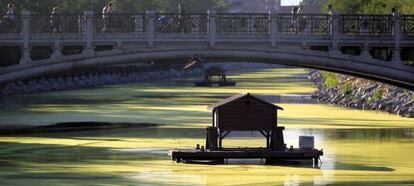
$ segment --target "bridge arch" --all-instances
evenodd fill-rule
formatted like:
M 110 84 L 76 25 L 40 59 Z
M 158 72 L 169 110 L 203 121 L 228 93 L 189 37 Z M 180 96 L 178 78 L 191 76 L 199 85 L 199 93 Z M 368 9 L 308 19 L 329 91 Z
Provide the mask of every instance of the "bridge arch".
M 160 47 L 156 48 L 129 49 L 100 52 L 89 55 L 70 56 L 64 57 L 56 61 L 56 59 L 51 59 L 28 63 L 24 63 L 0 69 L 0 84 L 16 81 L 67 71 L 91 67 L 132 63 L 139 61 L 154 61 L 187 60 L 194 55 L 203 58 L 210 62 L 233 62 L 237 61 L 248 62 L 255 62 L 273 64 L 279 64 L 324 70 L 366 78 L 414 90 L 414 67 L 407 66 L 393 61 L 385 61 L 373 59 L 365 56 L 356 56 L 346 55 L 336 52 L 327 52 L 285 47 L 283 48 L 272 48 L 236 47 L 216 48 L 188 46 L 174 49 Z

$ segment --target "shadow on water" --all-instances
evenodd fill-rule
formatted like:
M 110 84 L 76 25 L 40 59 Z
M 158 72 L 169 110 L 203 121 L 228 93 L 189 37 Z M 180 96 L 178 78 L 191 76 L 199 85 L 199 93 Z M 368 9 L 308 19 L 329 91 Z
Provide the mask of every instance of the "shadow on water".
M 186 165 L 187 164 L 204 165 L 254 165 L 273 166 L 278 167 L 282 166 L 284 167 L 301 168 L 305 168 L 320 169 L 320 167 L 318 166 L 314 166 L 313 160 L 280 160 L 276 161 L 274 160 L 273 159 L 271 163 L 266 162 L 265 159 L 229 159 L 223 160 L 217 159 L 219 160 L 185 160 Z
M 315 166 L 313 160 L 281 160 L 270 163 L 266 163 L 264 159 L 232 159 L 228 160 L 223 161 L 221 160 L 197 161 L 187 161 L 184 163 L 191 164 L 217 165 L 258 165 L 275 166 L 279 166 L 297 168 L 304 168 L 321 169 L 321 165 Z M 391 172 L 395 170 L 395 169 L 383 166 L 374 166 L 359 164 L 355 164 L 338 162 L 334 162 L 334 168 L 323 168 L 323 170 L 342 170 L 365 171 L 370 171 Z
M 42 164 L 44 166 L 57 165 L 55 166 L 74 165 L 78 166 L 99 165 L 99 166 L 112 165 L 128 161 L 143 161 L 166 160 L 170 159 L 167 155 L 167 150 L 151 149 L 147 149 L 130 152 L 115 149 L 108 147 L 88 147 L 92 143 L 87 144 L 65 145 L 31 143 L 22 144 L 20 143 L 11 143 L 1 142 L 0 155 L 0 167 L 15 167 L 30 168 L 35 165 Z M 161 154 L 160 151 L 166 152 Z
M 50 134 L 58 132 L 60 133 L 71 132 L 90 131 L 109 130 L 113 129 L 136 128 L 144 128 L 160 126 L 158 124 L 144 123 L 121 123 L 99 122 L 62 122 L 64 123 L 50 124 L 52 125 L 30 126 L 32 125 L 16 127 L 8 126 L 0 126 L 0 136 L 16 135 L 20 135 L 43 134 Z
M 379 171 L 390 172 L 395 170 L 395 169 L 387 167 L 381 166 L 371 166 L 360 164 L 353 164 L 347 163 L 335 162 L 335 167 L 334 169 L 324 168 L 326 170 L 350 170 L 367 171 Z
M 169 160 L 169 157 L 165 154 L 154 153 L 150 150 L 139 151 L 131 153 L 119 151 L 104 147 L 86 147 L 81 145 L 65 145 L 30 143 L 26 144 L 18 143 L 10 143 L 0 142 L 0 185 L 27 185 L 30 181 L 34 184 L 45 185 L 74 185 L 68 183 L 74 183 L 84 185 L 129 185 L 133 183 L 152 185 L 157 184 L 157 180 L 133 180 L 124 174 L 137 172 L 132 167 L 139 168 L 140 165 L 145 166 L 159 166 L 159 164 L 152 162 L 162 160 Z M 111 167 L 122 167 L 127 166 L 127 170 L 110 172 L 103 171 L 100 169 L 111 169 Z M 167 182 L 176 185 L 180 185 L 174 180 Z M 168 185 L 166 182 L 162 185 Z
M 331 186 L 335 186 L 339 185 L 344 186 L 383 186 L 409 186 L 414 185 L 414 178 L 413 180 L 395 181 L 357 181 L 341 182 L 337 182 L 325 184 L 323 185 Z M 360 175 L 363 176 L 370 177 L 370 175 Z M 310 186 L 311 185 L 313 185 L 313 183 L 309 183 Z M 305 184 L 303 185 L 307 185 L 309 184 L 303 183 Z
M 99 127 L 86 128 L 85 130 L 74 128 L 64 128 L 63 132 L 56 128 L 51 127 L 51 129 L 56 131 L 49 132 L 45 129 L 46 132 L 39 131 L 31 132 L 26 129 L 22 130 L 27 133 L 13 133 L 5 134 L 3 131 L 0 136 L 14 137 L 42 137 L 64 139 L 74 139 L 93 140 L 98 139 L 108 141 L 123 141 L 124 138 L 147 138 L 170 139 L 176 138 L 199 139 L 204 139 L 205 135 L 206 135 L 204 127 L 208 127 L 208 124 L 204 126 L 200 125 L 200 128 L 188 127 L 180 127 L 156 124 L 135 124 L 127 123 L 127 126 L 117 126 Z M 388 141 L 414 138 L 414 128 L 408 128 L 364 129 L 307 129 L 287 128 L 285 132 L 285 138 L 292 134 L 295 136 L 304 135 L 309 135 L 318 137 L 322 137 L 326 140 L 348 140 L 371 141 Z M 258 132 L 242 132 L 234 131 L 229 134 L 228 137 L 236 137 L 248 139 L 251 138 L 262 138 L 262 134 Z M 34 129 L 42 129 L 42 127 L 37 127 Z
M 77 131 L 63 132 L 41 133 L 31 133 L 21 134 L 13 135 L 15 134 L 4 135 L 2 136 L 15 137 L 43 137 L 61 139 L 69 139 L 90 140 L 94 140 L 99 139 L 105 141 L 122 141 L 121 137 L 122 138 L 154 138 L 163 139 L 182 138 L 186 138 L 195 139 L 204 138 L 205 134 L 204 129 L 200 128 L 188 128 L 170 127 L 166 128 L 156 127 L 139 127 L 124 128 L 118 128 L 107 130 L 93 130 Z
M 365 129 L 287 129 L 287 132 L 291 131 L 295 133 L 298 133 L 302 135 L 308 135 L 321 136 L 327 140 L 347 140 L 370 141 L 390 141 L 399 140 L 410 139 L 414 138 L 414 128 L 379 128 L 371 129 L 367 128 Z
M 285 123 L 292 123 L 301 124 L 305 123 L 311 125 L 322 125 L 327 127 L 331 126 L 334 127 L 338 126 L 338 123 L 340 123 L 340 126 L 347 127 L 356 127 L 355 123 L 364 123 L 360 126 L 375 128 L 380 128 L 382 127 L 386 128 L 391 126 L 387 123 L 390 121 L 386 121 L 379 119 L 365 119 L 357 118 L 359 119 L 343 118 L 328 118 L 330 119 L 324 118 L 307 117 L 295 118 L 288 118 L 284 117 L 286 118 L 281 118 L 282 122 Z

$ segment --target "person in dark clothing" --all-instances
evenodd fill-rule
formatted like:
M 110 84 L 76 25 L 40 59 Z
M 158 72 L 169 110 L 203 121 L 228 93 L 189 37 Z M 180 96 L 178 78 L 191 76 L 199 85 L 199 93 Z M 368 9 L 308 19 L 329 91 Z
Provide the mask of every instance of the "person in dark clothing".
M 52 30 L 53 33 L 60 33 L 63 31 L 61 30 L 60 17 L 58 7 L 54 7 L 50 17 L 51 21 L 49 22 L 51 22 Z
M 178 14 L 177 18 L 178 22 L 177 23 L 178 25 L 177 32 L 181 32 L 181 30 L 185 30 L 184 31 L 186 34 L 188 30 L 187 27 L 187 19 L 185 14 L 185 10 L 184 9 L 183 4 L 180 3 L 178 6 Z
M 392 7 L 391 11 L 391 15 L 394 16 L 398 16 L 399 15 L 397 11 L 397 7 L 393 6 L 395 7 Z

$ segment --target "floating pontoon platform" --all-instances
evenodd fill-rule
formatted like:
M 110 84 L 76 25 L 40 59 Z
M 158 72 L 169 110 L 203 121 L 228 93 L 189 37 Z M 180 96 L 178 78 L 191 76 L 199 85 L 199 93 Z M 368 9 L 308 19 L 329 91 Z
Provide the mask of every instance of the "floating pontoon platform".
M 194 82 L 195 86 L 204 87 L 208 87 L 212 86 L 216 84 L 218 86 L 236 86 L 236 82 L 232 81 L 207 81 L 201 80 L 203 81 L 198 81 Z
M 192 149 L 179 149 L 171 150 L 167 153 L 173 158 L 171 159 L 178 163 L 183 162 L 206 161 L 210 160 L 213 161 L 222 161 L 230 159 L 265 159 L 267 163 L 272 163 L 280 161 L 293 160 L 304 160 L 308 159 L 310 160 L 314 160 L 315 164 L 318 164 L 319 157 L 323 155 L 323 151 L 315 149 L 300 149 L 296 148 L 294 149 L 288 149 L 284 151 L 279 151 L 267 149 L 228 149 L 217 151 L 202 150 Z

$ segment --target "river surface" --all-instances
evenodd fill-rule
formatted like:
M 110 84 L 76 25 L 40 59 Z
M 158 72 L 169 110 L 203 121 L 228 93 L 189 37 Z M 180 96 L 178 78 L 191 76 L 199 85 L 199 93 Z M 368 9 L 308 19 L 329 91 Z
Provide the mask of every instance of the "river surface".
M 173 79 L 155 82 L 109 86 L 96 89 L 58 92 L 39 95 L 7 97 L 0 100 L 0 127 L 35 126 L 63 122 L 79 122 L 90 121 L 148 123 L 161 124 L 157 127 L 142 127 L 123 129 L 34 134 L 15 136 L 0 136 L 0 185 L 171 185 L 370 185 L 414 185 L 414 120 L 374 111 L 362 111 L 312 103 L 305 104 L 284 102 L 277 104 L 285 109 L 279 113 L 279 124 L 286 127 L 285 140 L 288 146 L 292 145 L 298 147 L 298 135 L 314 135 L 316 148 L 324 149 L 321 167 L 315 168 L 307 164 L 263 165 L 258 160 L 240 161 L 236 160 L 224 165 L 177 164 L 167 156 L 167 150 L 173 148 L 191 148 L 204 143 L 204 128 L 211 123 L 211 113 L 207 110 L 207 106 L 235 93 L 248 92 L 261 95 L 310 95 L 316 88 L 306 79 L 307 69 L 272 69 L 254 71 L 239 71 L 230 77 L 239 83 L 236 87 L 195 88 L 192 83 L 196 79 Z M 224 140 L 224 146 L 231 147 L 264 146 L 265 140 L 253 133 L 244 133 L 231 136 Z

